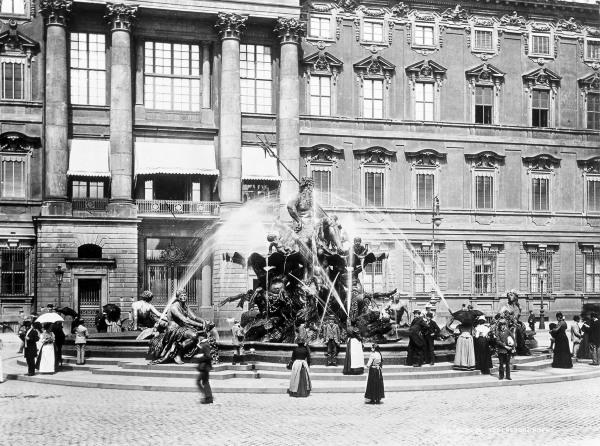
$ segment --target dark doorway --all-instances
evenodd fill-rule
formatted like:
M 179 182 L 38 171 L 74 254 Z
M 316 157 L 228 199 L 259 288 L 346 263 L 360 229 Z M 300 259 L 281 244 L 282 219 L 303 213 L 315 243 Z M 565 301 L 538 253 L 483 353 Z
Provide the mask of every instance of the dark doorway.
M 94 322 L 97 311 L 101 311 L 101 287 L 102 283 L 101 279 L 78 279 L 78 299 L 79 307 L 78 311 L 83 319 L 85 320 L 86 327 L 93 329 L 95 327 Z

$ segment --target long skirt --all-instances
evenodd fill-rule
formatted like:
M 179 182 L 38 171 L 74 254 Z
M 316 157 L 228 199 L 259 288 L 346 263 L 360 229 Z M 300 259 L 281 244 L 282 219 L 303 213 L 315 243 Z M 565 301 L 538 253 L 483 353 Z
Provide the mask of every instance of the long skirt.
M 346 375 L 362 375 L 364 372 L 364 356 L 362 348 L 362 343 L 358 340 L 354 338 L 350 338 L 347 343 L 346 354 L 344 363 L 343 374 Z
M 490 368 L 492 368 L 492 360 L 490 348 L 488 338 L 480 336 L 474 340 L 475 366 L 476 369 L 481 371 L 482 374 L 490 374 Z
M 579 349 L 577 353 L 577 358 L 580 359 L 591 359 L 591 355 L 589 345 L 589 335 L 588 333 L 584 333 L 582 338 L 581 341 Z
M 308 397 L 312 389 L 309 370 L 307 362 L 304 360 L 295 360 L 292 366 L 289 389 L 288 390 L 289 395 L 293 397 Z
M 371 400 L 372 402 L 379 403 L 381 399 L 385 398 L 383 377 L 382 375 L 382 371 L 380 367 L 370 367 L 368 376 L 366 389 L 365 394 L 365 398 Z
M 552 368 L 571 368 L 573 367 L 568 339 L 565 333 L 558 333 L 555 339 L 555 343 L 553 353 L 553 357 Z
M 47 343 L 42 345 L 40 352 L 37 359 L 36 367 L 39 371 L 39 373 L 56 373 L 55 364 L 55 348 L 54 343 Z
M 461 370 L 475 370 L 475 356 L 473 339 L 471 334 L 467 332 L 461 333 L 456 342 L 456 350 L 454 362 L 454 368 Z

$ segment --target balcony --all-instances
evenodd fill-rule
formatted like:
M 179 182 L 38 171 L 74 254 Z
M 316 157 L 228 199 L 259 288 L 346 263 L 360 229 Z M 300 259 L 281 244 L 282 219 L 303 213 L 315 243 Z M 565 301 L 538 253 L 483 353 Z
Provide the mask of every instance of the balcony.
M 108 199 L 104 198 L 72 198 L 72 207 L 74 211 L 105 211 L 108 203 Z
M 204 217 L 218 217 L 220 214 L 220 202 L 212 201 L 204 201 L 200 202 L 176 200 L 146 200 L 138 199 L 136 202 L 139 216 L 167 216 L 180 215 Z

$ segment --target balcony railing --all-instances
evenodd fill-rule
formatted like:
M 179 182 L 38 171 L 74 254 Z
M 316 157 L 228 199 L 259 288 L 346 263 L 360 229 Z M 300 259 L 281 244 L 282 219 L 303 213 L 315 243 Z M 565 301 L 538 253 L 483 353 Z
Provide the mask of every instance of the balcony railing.
M 193 202 L 195 201 L 163 200 L 144 200 L 138 199 L 136 202 L 139 215 L 182 215 L 205 216 L 219 216 L 220 210 L 220 203 L 213 201 Z
M 102 211 L 107 209 L 108 199 L 104 198 L 72 198 L 72 206 L 73 210 L 80 211 Z

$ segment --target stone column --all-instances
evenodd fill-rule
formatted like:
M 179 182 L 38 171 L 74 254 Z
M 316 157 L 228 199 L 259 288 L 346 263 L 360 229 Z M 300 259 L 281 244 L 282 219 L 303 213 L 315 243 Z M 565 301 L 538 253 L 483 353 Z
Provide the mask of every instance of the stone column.
M 241 140 L 242 136 L 241 123 L 240 82 L 240 65 L 239 61 L 240 39 L 241 34 L 245 27 L 247 17 L 231 13 L 220 13 L 215 26 L 222 40 L 221 57 L 222 57 L 221 68 L 219 124 L 219 159 L 220 179 L 219 192 L 222 207 L 239 205 L 241 201 Z
M 67 195 L 68 145 L 68 74 L 67 41 L 66 23 L 71 12 L 72 0 L 40 0 L 40 9 L 46 20 L 46 48 L 45 97 L 44 142 L 45 170 L 43 215 L 63 215 L 70 214 L 71 208 Z
M 211 307 L 213 302 L 212 301 L 212 269 L 210 265 L 204 265 L 202 268 L 202 295 L 201 306 L 207 308 Z
M 210 42 L 203 42 L 202 45 L 202 108 L 210 109 L 211 105 L 211 78 L 210 55 Z
M 299 178 L 300 153 L 299 128 L 299 61 L 298 56 L 300 40 L 305 31 L 304 24 L 294 18 L 279 18 L 275 30 L 279 37 L 281 46 L 280 55 L 280 71 L 277 116 L 277 139 L 278 153 L 281 161 Z M 280 168 L 279 172 L 282 178 L 280 193 L 282 203 L 289 201 L 298 191 L 298 182 L 284 169 Z
M 108 3 L 105 18 L 109 24 L 111 32 L 110 104 L 111 197 L 108 210 L 109 213 L 124 216 L 135 215 L 132 198 L 133 144 L 133 97 L 132 70 L 131 31 L 137 10 L 137 6 Z

